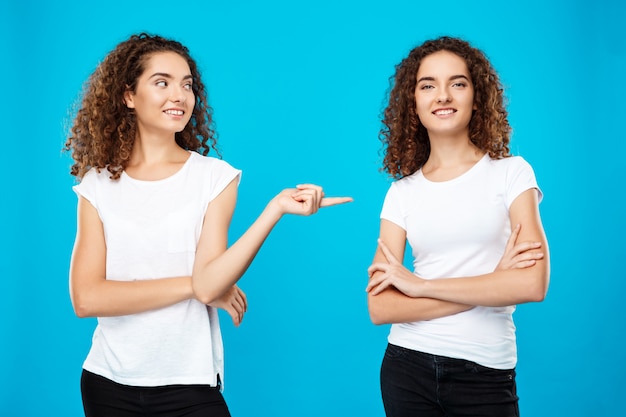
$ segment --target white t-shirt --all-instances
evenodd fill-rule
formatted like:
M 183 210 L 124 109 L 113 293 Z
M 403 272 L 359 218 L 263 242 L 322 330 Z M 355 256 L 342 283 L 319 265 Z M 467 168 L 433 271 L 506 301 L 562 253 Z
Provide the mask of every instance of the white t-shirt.
M 92 168 L 74 188 L 77 194 L 87 199 L 97 210 L 103 225 L 107 249 L 106 258 L 106 279 L 121 281 L 145 280 L 192 275 L 196 247 L 208 205 L 233 179 L 239 180 L 241 172 L 222 160 L 190 152 L 190 156 L 182 168 L 172 176 L 159 181 L 142 181 L 131 178 L 124 171 L 119 180 L 111 180 L 109 172 L 104 168 L 99 174 Z M 87 370 L 122 384 L 136 386 L 157 386 L 177 384 L 217 384 L 217 374 L 223 380 L 223 347 L 217 311 L 195 300 L 187 300 L 168 307 L 136 314 L 112 317 L 99 317 L 92 341 L 92 346 L 83 366 Z
M 495 160 L 486 155 L 463 175 L 449 181 L 433 182 L 424 177 L 421 170 L 392 184 L 384 201 L 381 217 L 405 229 L 412 250 L 414 273 L 424 279 L 448 278 L 474 276 L 493 272 L 502 255 L 511 230 L 509 209 L 515 198 L 528 189 L 538 188 L 533 170 L 529 164 L 519 156 Z M 510 369 L 515 367 L 517 360 L 515 328 L 512 318 L 515 306 L 493 308 L 477 306 L 468 311 L 437 319 L 392 325 L 388 340 L 392 344 L 431 354 L 468 360 L 496 369 Z

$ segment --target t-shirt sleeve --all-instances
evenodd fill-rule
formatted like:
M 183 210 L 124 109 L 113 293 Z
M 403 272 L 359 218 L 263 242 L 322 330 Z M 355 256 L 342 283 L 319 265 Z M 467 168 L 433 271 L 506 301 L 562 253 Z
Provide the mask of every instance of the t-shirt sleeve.
M 96 190 L 97 174 L 94 168 L 91 168 L 82 178 L 79 184 L 72 187 L 77 196 L 85 198 L 88 201 L 95 207 L 97 208 L 96 194 Z
M 534 171 L 529 163 L 520 157 L 512 157 L 510 166 L 508 167 L 506 179 L 507 181 L 506 204 L 508 209 L 515 199 L 526 190 L 533 188 L 537 189 L 540 202 L 543 198 L 543 194 L 537 183 Z
M 384 200 L 380 216 L 381 219 L 387 220 L 397 225 L 406 231 L 406 226 L 405 217 L 402 212 L 401 201 L 397 183 L 393 183 L 388 190 Z
M 233 167 L 225 161 L 217 159 L 214 159 L 214 163 L 212 169 L 209 197 L 209 202 L 216 198 L 235 178 L 238 187 L 241 179 L 241 171 Z

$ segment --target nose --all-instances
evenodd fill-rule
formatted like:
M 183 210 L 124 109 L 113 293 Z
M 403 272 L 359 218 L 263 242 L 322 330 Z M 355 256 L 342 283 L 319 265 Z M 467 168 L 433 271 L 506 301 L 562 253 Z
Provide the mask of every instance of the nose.
M 187 97 L 186 91 L 185 91 L 184 87 L 178 86 L 173 86 L 172 91 L 171 89 L 170 101 L 177 103 L 183 103 L 186 101 Z
M 447 89 L 445 88 L 441 88 L 440 90 L 439 88 L 438 94 L 436 98 L 437 103 L 446 103 L 450 101 L 450 95 Z

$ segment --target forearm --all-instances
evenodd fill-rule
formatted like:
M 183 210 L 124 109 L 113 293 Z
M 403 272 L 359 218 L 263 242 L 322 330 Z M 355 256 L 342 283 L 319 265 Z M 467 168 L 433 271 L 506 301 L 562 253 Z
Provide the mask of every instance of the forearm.
M 282 216 L 280 210 L 271 202 L 245 233 L 231 246 L 223 253 L 206 263 L 194 265 L 192 280 L 193 290 L 197 298 L 205 304 L 209 304 L 229 290 L 244 274 L 260 249 L 262 245 Z
M 440 300 L 477 306 L 499 307 L 541 301 L 545 298 L 548 286 L 548 267 L 544 260 L 529 268 L 498 271 L 483 275 L 472 277 L 428 280 L 424 280 L 420 293 L 421 297 L 435 298 Z
M 549 282 L 549 254 L 546 240 L 540 227 L 526 226 L 526 237 L 519 233 L 513 240 L 513 245 L 508 250 L 515 254 L 521 249 L 514 243 L 519 238 L 526 242 L 532 242 L 531 246 L 521 244 L 522 257 L 512 256 L 513 262 L 507 270 L 499 268 L 494 272 L 471 277 L 453 278 L 423 279 L 411 273 L 399 261 L 394 252 L 402 253 L 397 238 L 392 240 L 395 246 L 393 250 L 380 239 L 379 246 L 384 253 L 386 260 L 376 254 L 375 261 L 368 270 L 372 276 L 366 290 L 374 296 L 389 288 L 395 288 L 409 297 L 434 299 L 466 305 L 496 307 L 541 301 L 545 298 Z M 529 220 L 525 225 L 537 224 Z M 523 259 L 531 259 L 530 263 Z M 520 268 L 517 262 L 523 264 Z
M 175 277 L 170 278 L 130 281 L 123 281 L 103 280 L 95 281 L 89 285 L 83 285 L 80 290 L 74 288 L 71 292 L 72 303 L 76 314 L 80 317 L 97 317 L 118 316 L 134 314 L 166 307 L 194 297 L 191 284 L 191 277 Z
M 472 306 L 429 298 L 415 298 L 409 297 L 394 288 L 389 288 L 379 294 L 375 295 L 368 295 L 368 307 L 371 321 L 375 324 L 407 323 L 410 322 L 430 320 L 456 314 L 471 309 Z

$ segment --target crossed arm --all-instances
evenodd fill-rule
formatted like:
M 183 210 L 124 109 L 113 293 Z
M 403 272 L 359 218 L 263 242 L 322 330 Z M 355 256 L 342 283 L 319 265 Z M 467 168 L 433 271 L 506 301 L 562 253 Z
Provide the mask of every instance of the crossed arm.
M 512 204 L 509 212 L 512 225 L 516 225 L 509 240 L 505 253 L 497 268 L 491 273 L 473 277 L 426 280 L 420 278 L 402 266 L 406 237 L 405 231 L 398 226 L 385 220 L 381 221 L 379 245 L 372 264 L 369 269 L 370 279 L 367 287 L 370 318 L 376 324 L 409 322 L 434 319 L 466 311 L 474 306 L 504 306 L 543 300 L 547 291 L 549 280 L 549 258 L 547 242 L 539 216 L 537 190 L 531 189 L 521 194 Z
M 326 198 L 321 187 L 310 184 L 301 185 L 294 189 L 285 189 L 271 200 L 256 221 L 231 247 L 227 249 L 227 234 L 234 210 L 237 196 L 237 185 L 234 179 L 209 205 L 205 214 L 204 224 L 196 251 L 196 258 L 191 276 L 185 276 L 135 281 L 118 281 L 106 280 L 106 247 L 103 226 L 96 209 L 84 198 L 79 197 L 77 233 L 70 268 L 70 294 L 75 313 L 80 317 L 128 315 L 165 307 L 189 299 L 195 298 L 208 305 L 225 309 L 231 316 L 236 326 L 240 323 L 247 307 L 246 295 L 235 285 L 247 269 L 272 229 L 284 214 L 312 215 L 322 207 L 327 207 L 352 201 L 349 197 Z

